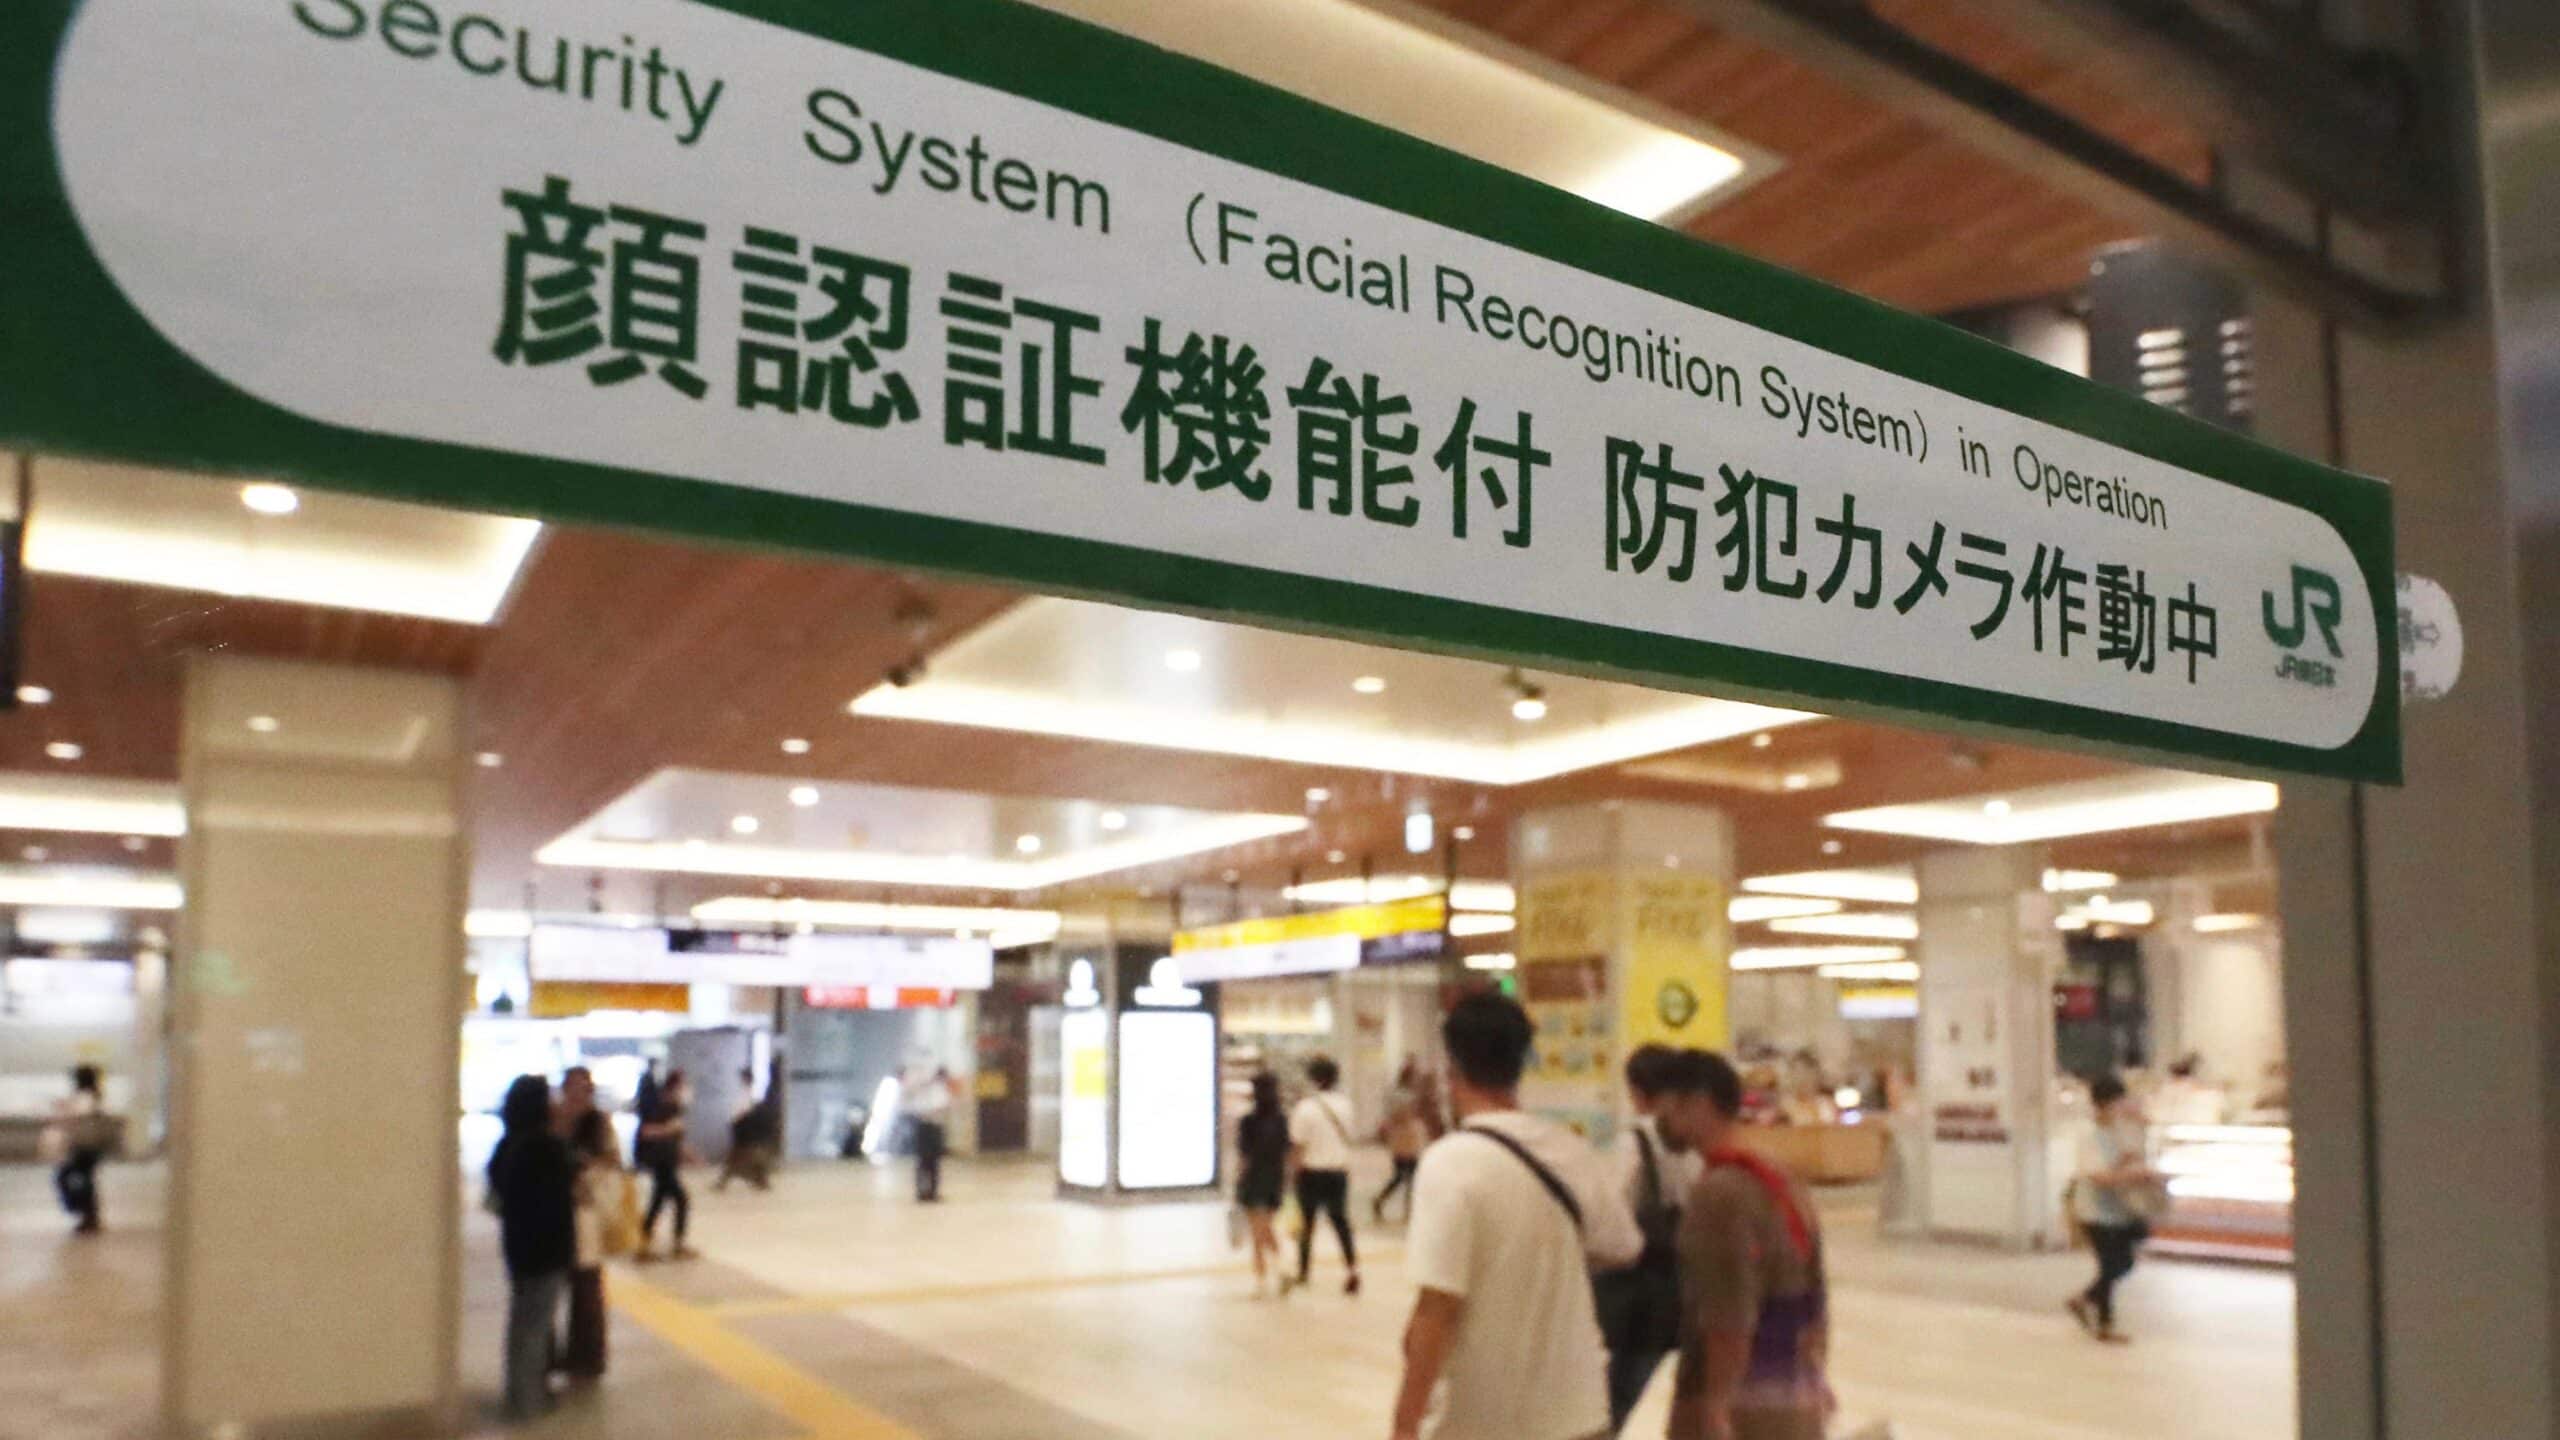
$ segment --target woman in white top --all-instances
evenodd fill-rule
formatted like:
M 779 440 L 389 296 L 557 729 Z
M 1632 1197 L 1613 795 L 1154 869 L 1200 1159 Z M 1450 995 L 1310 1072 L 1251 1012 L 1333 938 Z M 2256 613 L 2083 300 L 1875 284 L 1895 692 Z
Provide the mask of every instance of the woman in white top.
M 2094 1338 L 2121 1344 L 2128 1338 L 2115 1326 L 2115 1288 L 2129 1274 L 2163 1194 L 2159 1174 L 2150 1166 L 2144 1120 L 2121 1080 L 2109 1075 L 2091 1083 L 2090 1094 L 2095 1111 L 2095 1128 L 2083 1142 L 2073 1193 L 2074 1215 L 2088 1234 L 2099 1267 L 2094 1283 L 2065 1302 L 2068 1310 Z
M 1340 1069 L 1330 1058 L 1318 1057 L 1307 1064 L 1307 1076 L 1317 1089 L 1294 1107 L 1290 1119 L 1291 1157 L 1296 1169 L 1296 1193 L 1301 1214 L 1298 1269 L 1293 1281 L 1284 1277 L 1282 1292 L 1308 1283 L 1316 1222 L 1320 1214 L 1329 1217 L 1348 1271 L 1345 1294 L 1360 1294 L 1361 1281 L 1352 1226 L 1348 1213 L 1349 1175 L 1353 1152 L 1351 1106 L 1335 1091 Z

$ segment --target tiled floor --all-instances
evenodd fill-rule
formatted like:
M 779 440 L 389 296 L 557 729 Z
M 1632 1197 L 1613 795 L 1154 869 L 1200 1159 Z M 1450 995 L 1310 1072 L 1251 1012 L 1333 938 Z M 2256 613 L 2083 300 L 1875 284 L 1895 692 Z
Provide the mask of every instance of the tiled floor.
M 1274 1433 L 1343 1438 L 1383 1433 L 1407 1289 L 1393 1230 L 1369 1233 L 1369 1293 L 1354 1301 L 1338 1294 L 1329 1239 L 1320 1251 L 1318 1288 L 1284 1303 L 1252 1300 L 1215 1204 L 1096 1208 L 1057 1201 L 1034 1166 L 954 1164 L 946 1205 L 928 1210 L 902 1199 L 898 1175 L 855 1166 L 793 1169 L 771 1194 L 699 1195 L 695 1238 L 704 1260 L 617 1274 L 613 1376 L 527 1434 L 551 1440 L 1161 1440 Z M 2088 1344 L 2057 1307 L 2086 1262 L 1882 1242 L 1852 1200 L 1829 1214 L 1844 1428 L 1889 1419 L 1899 1440 L 2281 1440 L 2292 1437 L 2291 1280 L 2281 1273 L 2170 1263 L 2146 1265 L 2126 1291 L 2138 1343 L 2120 1351 Z M 36 1170 L 0 1169 L 0 1435 L 10 1440 L 139 1440 L 153 1404 L 158 1176 L 142 1166 L 109 1174 L 110 1234 L 93 1242 L 67 1238 Z M 493 1391 L 502 1287 L 485 1222 L 474 1213 L 466 1290 L 465 1383 L 479 1408 Z M 1630 1433 L 1660 1434 L 1658 1394 Z

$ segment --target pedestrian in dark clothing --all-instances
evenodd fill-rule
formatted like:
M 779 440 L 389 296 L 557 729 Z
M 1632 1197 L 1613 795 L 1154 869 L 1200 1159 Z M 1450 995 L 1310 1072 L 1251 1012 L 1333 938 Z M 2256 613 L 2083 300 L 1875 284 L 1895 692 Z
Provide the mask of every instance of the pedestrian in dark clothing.
M 505 1347 L 505 1406 L 511 1418 L 532 1418 L 549 1400 L 547 1378 L 556 1344 L 554 1327 L 575 1266 L 575 1164 L 567 1143 L 553 1131 L 549 1083 L 539 1075 L 524 1075 L 510 1086 L 501 1112 L 505 1131 L 488 1165 L 487 1180 L 499 1214 L 503 1250 L 511 1288 Z

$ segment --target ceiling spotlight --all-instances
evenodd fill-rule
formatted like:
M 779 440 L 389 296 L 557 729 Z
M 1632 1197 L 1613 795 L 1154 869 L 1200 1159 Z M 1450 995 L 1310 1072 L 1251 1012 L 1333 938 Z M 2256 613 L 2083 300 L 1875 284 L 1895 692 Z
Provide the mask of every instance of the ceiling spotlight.
M 1331 798 L 1330 791 L 1323 787 L 1310 787 L 1306 792 L 1307 803 L 1311 806 L 1319 806 L 1328 802 Z
M 1827 856 L 1835 856 L 1843 852 L 1844 846 L 1843 842 L 1837 839 L 1829 839 L 1822 842 L 1820 847 L 1821 853 Z
M 277 717 L 262 714 L 249 717 L 245 724 L 250 731 L 260 734 L 272 734 L 281 729 L 281 722 Z
M 480 768 L 487 769 L 500 768 L 504 762 L 502 754 L 494 751 L 483 751 L 476 754 L 475 761 Z
M 756 816 L 749 814 L 743 814 L 733 817 L 729 827 L 733 833 L 743 836 L 756 834 L 760 828 L 760 820 Z
M 36 685 L 22 685 L 17 688 L 16 696 L 19 702 L 26 705 L 39 706 L 49 704 L 53 698 L 53 692 L 48 688 Z
M 1178 648 L 1165 653 L 1164 662 L 1168 669 L 1177 673 L 1193 673 L 1202 669 L 1203 657 L 1198 650 L 1186 648 Z
M 258 482 L 242 486 L 239 493 L 242 505 L 256 513 L 272 516 L 283 516 L 295 513 L 300 507 L 299 495 L 289 487 L 269 482 Z
M 129 852 L 139 853 L 147 848 L 149 842 L 145 837 L 137 835 L 127 835 L 121 841 L 122 848 Z
M 801 756 L 810 753 L 812 746 L 809 740 L 799 737 L 784 738 L 780 743 L 780 750 L 787 755 Z
M 1801 791 L 1810 788 L 1812 784 L 1812 777 L 1802 772 L 1790 772 L 1783 777 L 1782 784 L 1784 789 L 1790 791 Z
M 1474 826 L 1468 825 L 1460 825 L 1453 828 L 1451 833 L 1454 839 L 1462 842 L 1474 839 L 1477 832 Z
M 80 760 L 85 753 L 84 749 L 79 743 L 64 741 L 49 742 L 45 747 L 45 754 L 54 760 L 67 762 Z
M 1125 813 L 1115 810 L 1103 812 L 1099 817 L 1099 824 L 1104 831 L 1116 832 L 1124 830 L 1128 824 L 1128 819 Z
M 1983 805 L 1983 814 L 1993 817 L 2003 817 L 2012 813 L 2012 803 L 2005 799 L 1993 799 Z
M 1750 743 L 1753 749 L 1769 749 L 1774 743 L 1774 736 L 1767 732 L 1761 732 L 1753 736 Z
M 811 808 L 819 803 L 820 793 L 816 786 L 800 785 L 791 788 L 788 797 L 793 805 L 800 808 Z
M 1355 678 L 1351 683 L 1351 687 L 1356 693 L 1364 695 L 1375 695 L 1383 693 L 1387 688 L 1387 682 L 1381 676 L 1365 675 Z
M 1525 722 L 1535 722 L 1547 716 L 1548 708 L 1543 688 L 1530 681 L 1518 669 L 1506 673 L 1504 684 L 1515 695 L 1510 711 L 1515 719 Z
M 1327 863 L 1338 865 L 1345 861 L 1345 852 L 1338 849 L 1328 851 L 1326 857 Z
M 1026 833 L 1019 836 L 1014 844 L 1017 852 L 1026 855 L 1036 854 L 1041 850 L 1043 843 L 1041 837 L 1035 834 Z

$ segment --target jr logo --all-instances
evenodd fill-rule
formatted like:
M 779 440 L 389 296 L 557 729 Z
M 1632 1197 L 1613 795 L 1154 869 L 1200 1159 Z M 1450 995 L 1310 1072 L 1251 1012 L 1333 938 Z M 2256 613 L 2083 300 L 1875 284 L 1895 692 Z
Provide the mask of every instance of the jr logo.
M 2267 635 L 2279 648 L 2292 653 L 2305 645 L 2314 626 L 2331 660 L 2344 658 L 2337 631 L 2343 615 L 2343 597 L 2337 580 L 2328 573 L 2297 564 L 2291 567 L 2291 601 L 2289 618 L 2278 620 L 2276 593 L 2262 591 L 2262 619 Z M 2277 670 L 2281 677 L 2324 688 L 2337 684 L 2335 668 L 2327 662 L 2287 652 Z

